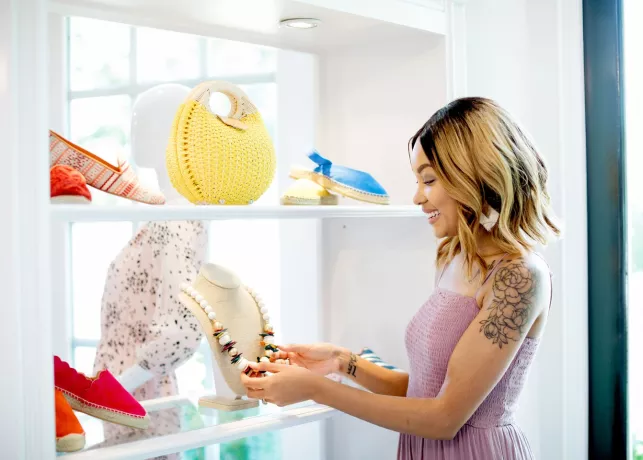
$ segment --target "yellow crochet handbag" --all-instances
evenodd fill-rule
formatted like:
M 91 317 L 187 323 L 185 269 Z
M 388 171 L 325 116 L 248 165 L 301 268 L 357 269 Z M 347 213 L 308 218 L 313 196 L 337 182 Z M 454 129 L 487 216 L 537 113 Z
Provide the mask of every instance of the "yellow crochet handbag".
M 167 170 L 172 184 L 179 193 L 193 203 L 200 204 L 240 205 L 253 203 L 268 189 L 275 175 L 276 161 L 274 146 L 260 114 L 244 92 L 235 85 L 220 81 L 203 82 L 194 88 L 177 111 L 173 124 L 166 155 Z M 225 94 L 231 102 L 231 109 L 228 116 L 221 116 L 212 112 L 209 107 L 210 95 L 217 92 Z

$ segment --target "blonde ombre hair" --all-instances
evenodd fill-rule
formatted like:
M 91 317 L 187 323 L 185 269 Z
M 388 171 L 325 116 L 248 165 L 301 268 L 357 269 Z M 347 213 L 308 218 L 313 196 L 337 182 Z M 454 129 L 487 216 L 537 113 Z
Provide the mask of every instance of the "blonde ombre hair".
M 488 268 L 476 245 L 476 236 L 485 231 L 480 219 L 492 209 L 499 213 L 498 221 L 490 232 L 493 242 L 504 253 L 523 253 L 533 248 L 536 243 L 546 244 L 550 236 L 558 236 L 560 232 L 550 207 L 550 197 L 547 191 L 548 172 L 544 161 L 529 138 L 507 112 L 491 100 L 477 97 L 455 100 L 436 112 L 422 128 L 410 139 L 409 146 L 411 150 L 419 140 L 431 166 L 447 192 L 457 203 L 458 226 L 457 235 L 444 238 L 439 247 L 437 261 L 439 266 L 447 263 L 462 251 L 466 259 L 467 273 L 471 276 L 475 261 L 480 265 L 483 280 Z

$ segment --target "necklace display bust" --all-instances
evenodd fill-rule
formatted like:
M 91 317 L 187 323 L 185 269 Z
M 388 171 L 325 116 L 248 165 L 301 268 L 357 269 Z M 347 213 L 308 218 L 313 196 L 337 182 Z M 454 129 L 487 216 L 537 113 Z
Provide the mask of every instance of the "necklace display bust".
M 204 264 L 194 282 L 184 289 L 189 289 L 193 295 L 185 291 L 180 293 L 180 300 L 193 314 L 201 326 L 202 330 L 209 342 L 212 354 L 216 395 L 204 397 L 199 400 L 199 405 L 224 410 L 238 410 L 256 406 L 258 401 L 243 399 L 246 392 L 240 380 L 244 359 L 255 363 L 257 358 L 266 354 L 261 336 L 266 333 L 266 328 L 272 329 L 269 323 L 269 316 L 260 310 L 260 298 L 242 284 L 238 276 L 230 270 L 222 266 L 214 264 Z M 234 343 L 234 349 L 243 356 L 233 364 L 229 352 L 220 341 L 225 333 Z M 217 322 L 227 330 L 222 333 L 215 330 Z

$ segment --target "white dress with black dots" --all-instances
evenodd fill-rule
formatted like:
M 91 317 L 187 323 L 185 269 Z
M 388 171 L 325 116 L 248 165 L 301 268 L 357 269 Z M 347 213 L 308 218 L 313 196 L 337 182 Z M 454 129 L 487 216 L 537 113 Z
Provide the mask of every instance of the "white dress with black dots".
M 136 364 L 153 373 L 155 377 L 134 391 L 133 395 L 138 401 L 173 395 L 178 392 L 174 370 L 193 355 L 202 338 L 202 332 L 199 324 L 190 311 L 181 304 L 178 298 L 181 283 L 194 281 L 205 259 L 207 250 L 207 232 L 203 222 L 197 221 L 149 222 L 136 234 L 117 256 L 109 267 L 101 307 L 101 336 L 94 365 L 94 372 L 106 368 L 116 376 Z M 104 422 L 104 432 L 106 444 L 120 443 L 125 441 L 180 432 L 179 409 L 150 412 L 151 421 L 148 430 L 139 430 Z

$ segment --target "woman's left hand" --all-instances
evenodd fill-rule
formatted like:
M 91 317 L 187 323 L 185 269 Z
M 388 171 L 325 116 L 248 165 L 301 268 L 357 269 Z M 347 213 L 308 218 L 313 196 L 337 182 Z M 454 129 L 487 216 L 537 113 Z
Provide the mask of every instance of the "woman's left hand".
M 298 366 L 272 363 L 250 363 L 254 371 L 266 371 L 272 373 L 269 375 L 249 376 L 242 373 L 241 378 L 243 384 L 246 388 L 248 397 L 272 403 L 280 407 L 312 399 L 315 392 L 316 383 L 321 377 L 317 376 L 307 369 Z

